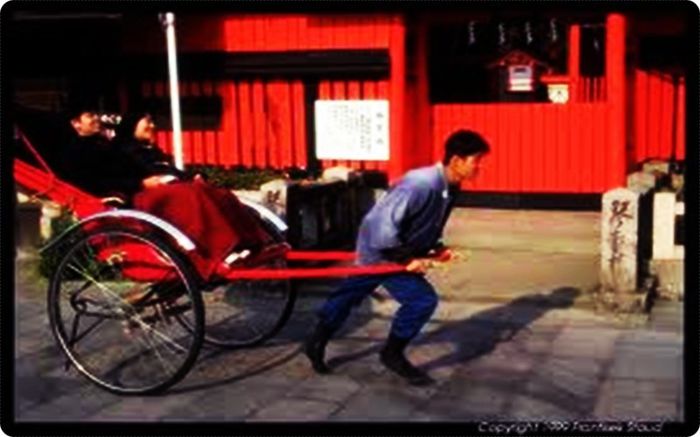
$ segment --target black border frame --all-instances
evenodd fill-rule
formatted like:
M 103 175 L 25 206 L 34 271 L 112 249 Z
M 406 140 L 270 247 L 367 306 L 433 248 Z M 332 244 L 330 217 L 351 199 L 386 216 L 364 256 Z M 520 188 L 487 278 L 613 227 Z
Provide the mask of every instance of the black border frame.
M 382 2 L 376 1 L 288 2 L 272 0 L 268 1 L 194 2 L 84 2 L 11 2 L 4 5 L 0 14 L 0 28 L 4 37 L 11 31 L 10 13 L 22 9 L 44 13 L 73 11 L 96 7 L 105 12 L 135 9 L 144 13 L 156 13 L 167 9 L 180 13 L 230 10 L 268 12 L 396 12 L 419 13 L 426 10 L 448 11 L 466 7 L 488 10 L 499 9 L 565 11 L 617 10 L 623 12 L 638 10 L 652 11 L 659 8 L 680 10 L 686 14 L 690 27 L 696 31 L 687 42 L 688 75 L 686 100 L 687 118 L 687 162 L 693 164 L 686 167 L 686 254 L 685 273 L 686 283 L 684 340 L 685 400 L 685 422 L 666 424 L 663 435 L 692 435 L 698 428 L 698 362 L 700 357 L 698 343 L 698 297 L 697 293 L 698 239 L 698 107 L 698 7 L 689 1 L 606 2 L 594 0 L 583 2 L 488 2 L 470 3 L 450 1 L 442 2 Z M 14 360 L 3 359 L 1 363 L 2 385 L 2 430 L 9 435 L 127 435 L 138 434 L 161 435 L 239 435 L 244 434 L 283 435 L 461 435 L 478 433 L 477 423 L 302 423 L 297 424 L 275 423 L 236 423 L 214 424 L 190 423 L 48 423 L 36 424 L 15 422 L 14 409 L 7 404 L 14 404 Z M 0 242 L 3 292 L 0 300 L 3 313 L 1 335 L 3 357 L 14 356 L 14 319 L 9 312 L 14 310 L 14 260 L 16 253 L 11 223 L 15 202 L 11 152 L 5 147 L 0 150 L 1 169 L 0 196 L 3 227 Z M 11 111 L 7 102 L 11 102 L 12 76 L 11 54 L 14 47 L 9 46 L 6 38 L 0 38 L 0 81 L 2 88 L 1 128 L 2 144 L 12 144 Z M 539 431 L 536 435 L 562 435 Z

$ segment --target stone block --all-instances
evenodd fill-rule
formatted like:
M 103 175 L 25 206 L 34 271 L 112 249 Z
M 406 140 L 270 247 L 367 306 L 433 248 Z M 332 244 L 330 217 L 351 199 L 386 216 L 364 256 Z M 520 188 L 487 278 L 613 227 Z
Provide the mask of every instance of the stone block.
M 45 240 L 51 239 L 52 234 L 52 221 L 60 216 L 62 212 L 61 206 L 54 202 L 50 201 L 42 202 L 41 212 L 40 227 L 40 231 L 41 237 Z
M 644 163 L 642 169 L 643 172 L 648 173 L 657 173 L 668 174 L 670 170 L 670 164 L 668 161 L 656 160 L 651 160 Z
M 635 192 L 641 193 L 645 193 L 652 189 L 656 186 L 657 180 L 654 174 L 649 173 L 645 172 L 635 172 L 628 175 L 627 180 L 627 188 Z
M 671 192 L 655 193 L 653 201 L 653 259 L 671 259 L 678 258 L 682 251 L 676 250 L 675 237 L 676 216 L 684 214 L 684 207 L 678 206 L 685 204 L 676 202 L 676 194 Z
M 658 279 L 657 292 L 661 298 L 673 300 L 682 300 L 684 295 L 684 261 L 681 259 L 658 259 L 650 261 L 650 272 Z
M 352 175 L 356 173 L 353 169 L 342 166 L 337 166 L 325 169 L 322 174 L 322 180 L 340 180 L 348 182 Z
M 28 202 L 17 204 L 15 218 L 15 243 L 16 247 L 25 248 L 36 248 L 40 243 L 40 237 L 41 205 L 36 203 Z
M 624 188 L 620 188 L 604 193 L 603 200 L 601 231 L 601 281 L 603 289 L 612 290 L 618 293 L 628 293 L 636 291 L 637 287 L 638 253 L 638 229 L 640 194 Z

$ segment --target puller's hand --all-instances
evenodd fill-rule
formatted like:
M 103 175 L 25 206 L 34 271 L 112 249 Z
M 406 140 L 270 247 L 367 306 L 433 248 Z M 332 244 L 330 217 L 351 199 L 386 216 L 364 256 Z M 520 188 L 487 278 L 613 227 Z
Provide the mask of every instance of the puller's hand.
M 430 259 L 422 258 L 414 258 L 407 264 L 406 269 L 409 272 L 423 274 L 425 274 L 428 269 L 433 266 L 434 261 Z

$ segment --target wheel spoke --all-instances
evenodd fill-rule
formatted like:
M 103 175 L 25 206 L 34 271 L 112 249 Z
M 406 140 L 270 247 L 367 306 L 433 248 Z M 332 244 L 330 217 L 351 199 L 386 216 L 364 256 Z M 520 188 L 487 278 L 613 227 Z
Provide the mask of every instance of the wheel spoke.
M 193 292 L 195 283 L 188 271 L 190 267 L 178 259 L 176 252 L 156 236 L 117 229 L 96 229 L 71 242 L 66 251 L 50 284 L 49 300 L 52 329 L 67 357 L 67 362 L 99 386 L 118 393 L 146 393 L 161 390 L 173 384 L 183 377 L 192 365 L 201 345 L 203 313 L 201 298 Z M 139 264 L 124 262 L 130 255 L 140 262 L 139 250 L 155 268 L 146 267 L 145 272 L 159 272 L 144 281 Z M 183 329 L 180 319 L 187 321 L 189 329 Z

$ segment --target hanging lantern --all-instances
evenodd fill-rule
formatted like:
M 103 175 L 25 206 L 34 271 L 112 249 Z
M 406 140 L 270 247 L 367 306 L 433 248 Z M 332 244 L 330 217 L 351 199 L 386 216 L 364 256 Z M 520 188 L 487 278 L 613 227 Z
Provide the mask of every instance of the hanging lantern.
M 531 24 L 528 20 L 525 24 L 525 28 L 526 40 L 527 45 L 530 45 L 533 41 L 532 31 L 531 26 Z
M 474 45 L 476 41 L 475 36 L 475 23 L 474 21 L 470 21 L 468 27 L 468 31 L 469 45 Z
M 502 22 L 498 24 L 499 40 L 499 44 L 500 46 L 504 46 L 506 41 L 505 31 L 505 27 L 503 23 Z
M 534 88 L 534 74 L 532 65 L 512 65 L 508 67 L 508 79 L 507 90 L 510 92 L 531 92 Z
M 558 38 L 558 34 L 556 26 L 556 19 L 551 17 L 550 22 L 550 34 L 551 42 L 553 43 L 557 42 Z

